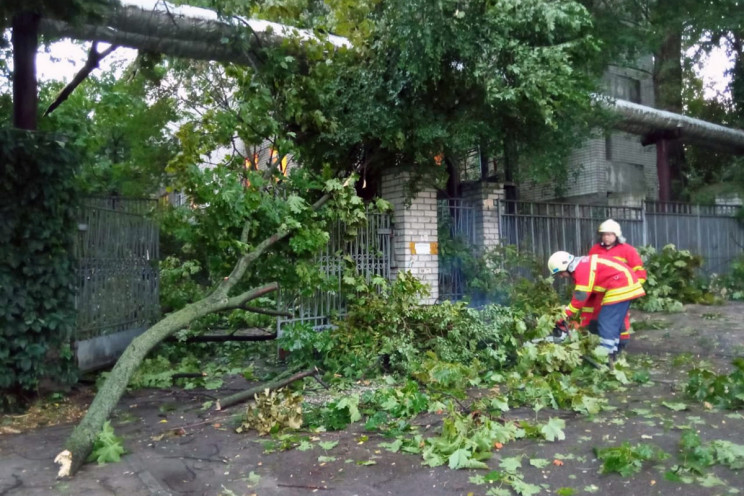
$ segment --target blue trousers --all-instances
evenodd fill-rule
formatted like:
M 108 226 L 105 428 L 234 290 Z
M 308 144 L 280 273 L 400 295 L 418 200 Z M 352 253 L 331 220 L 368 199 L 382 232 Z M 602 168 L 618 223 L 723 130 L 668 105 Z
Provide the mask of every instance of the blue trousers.
M 610 353 L 617 353 L 621 333 L 624 328 L 624 320 L 630 306 L 630 300 L 612 304 L 602 305 L 598 319 L 598 324 L 600 340 L 600 344 L 604 347 L 608 349 Z

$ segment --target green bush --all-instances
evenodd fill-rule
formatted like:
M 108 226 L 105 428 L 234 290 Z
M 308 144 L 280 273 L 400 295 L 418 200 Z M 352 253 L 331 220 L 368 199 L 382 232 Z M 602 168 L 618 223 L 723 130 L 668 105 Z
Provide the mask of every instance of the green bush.
M 650 246 L 641 247 L 639 251 L 643 259 L 648 275 L 644 288 L 647 296 L 636 301 L 640 309 L 646 311 L 681 311 L 683 303 L 711 303 L 713 299 L 711 295 L 703 290 L 704 282 L 698 273 L 703 261 L 701 256 L 692 254 L 689 250 L 677 250 L 673 244 L 668 244 L 659 251 Z
M 0 387 L 0 408 L 7 407 L 36 389 L 41 378 L 50 377 L 61 382 L 72 382 L 76 376 L 70 347 L 75 325 L 74 297 L 76 274 L 76 266 L 72 248 L 77 227 L 75 216 L 77 193 L 74 184 L 77 157 L 71 145 L 58 136 L 14 130 L 0 130 L 0 239 L 2 256 L 0 262 Z
M 292 361 L 307 364 L 320 364 L 325 371 L 349 378 L 370 377 L 384 372 L 407 374 L 423 371 L 424 363 L 434 367 L 430 360 L 453 364 L 480 364 L 482 368 L 499 369 L 515 361 L 518 348 L 525 339 L 546 335 L 554 321 L 550 315 L 546 316 L 542 311 L 533 313 L 523 310 L 494 305 L 477 310 L 460 303 L 445 302 L 438 305 L 423 305 L 419 303 L 425 292 L 425 287 L 409 273 L 401 273 L 395 282 L 388 284 L 381 280 L 379 288 L 367 288 L 352 298 L 346 317 L 338 321 L 335 328 L 319 333 L 306 326 L 294 326 L 286 329 L 280 341 L 281 348 L 288 350 Z

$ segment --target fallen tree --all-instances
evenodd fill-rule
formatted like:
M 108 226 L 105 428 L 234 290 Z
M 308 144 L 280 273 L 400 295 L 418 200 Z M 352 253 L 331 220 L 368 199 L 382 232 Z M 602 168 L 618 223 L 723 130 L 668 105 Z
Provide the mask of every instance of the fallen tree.
M 86 460 L 91 451 L 96 438 L 126 389 L 129 380 L 150 351 L 171 335 L 198 319 L 212 313 L 236 309 L 247 309 L 247 303 L 277 290 L 280 285 L 275 281 L 242 292 L 234 296 L 230 296 L 231 292 L 244 277 L 248 268 L 265 253 L 281 241 L 291 235 L 293 231 L 283 224 L 276 232 L 259 243 L 251 250 L 240 257 L 229 275 L 224 278 L 209 295 L 168 315 L 132 341 L 123 353 L 95 397 L 82 421 L 75 428 L 65 444 L 66 449 L 57 455 L 54 462 L 60 465 L 58 477 L 72 476 Z M 337 187 L 325 189 L 334 193 L 337 199 L 347 193 L 353 195 L 353 191 L 346 190 L 354 176 L 349 176 L 343 184 L 336 180 L 332 180 Z M 333 193 L 327 192 L 313 204 L 307 208 L 307 212 L 317 212 L 331 200 Z M 250 218 L 244 227 L 240 241 L 247 246 Z

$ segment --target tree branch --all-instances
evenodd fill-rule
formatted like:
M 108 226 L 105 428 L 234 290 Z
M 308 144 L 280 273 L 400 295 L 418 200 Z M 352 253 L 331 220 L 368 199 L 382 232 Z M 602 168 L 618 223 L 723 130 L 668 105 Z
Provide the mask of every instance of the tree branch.
M 97 68 L 100 61 L 119 47 L 112 45 L 102 52 L 97 52 L 97 42 L 94 41 L 88 54 L 88 58 L 84 66 L 75 76 L 71 82 L 67 84 L 48 108 L 43 115 L 45 117 L 50 114 L 62 103 L 69 97 L 76 87 L 84 81 L 93 70 Z
M 249 265 L 264 253 L 272 246 L 285 238 L 290 234 L 290 230 L 286 228 L 280 228 L 276 233 L 261 242 L 252 250 L 239 259 L 229 276 L 224 278 L 215 291 L 214 295 L 227 295 L 232 288 L 243 276 Z M 331 198 L 330 193 L 326 193 L 311 206 L 312 211 L 316 211 L 323 207 Z M 344 188 L 349 185 L 352 176 L 348 176 L 343 184 Z M 245 225 L 242 233 L 246 232 Z
M 215 409 L 219 411 L 234 405 L 250 400 L 257 394 L 262 392 L 267 389 L 272 390 L 278 389 L 298 380 L 308 376 L 317 374 L 319 372 L 317 368 L 312 368 L 296 374 L 285 379 L 262 385 L 257 386 L 249 389 L 218 400 L 215 404 Z
M 248 306 L 243 306 L 242 309 L 250 312 L 255 313 L 273 316 L 293 317 L 292 313 L 282 311 L 274 310 L 263 308 Z

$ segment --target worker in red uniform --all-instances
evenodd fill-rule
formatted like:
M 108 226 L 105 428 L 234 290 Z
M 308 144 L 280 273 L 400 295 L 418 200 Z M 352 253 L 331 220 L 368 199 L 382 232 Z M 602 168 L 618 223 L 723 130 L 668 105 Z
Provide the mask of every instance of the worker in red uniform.
M 609 218 L 600 224 L 598 230 L 600 241 L 591 247 L 588 255 L 600 255 L 612 257 L 628 265 L 637 276 L 641 284 L 645 284 L 647 273 L 643 266 L 643 262 L 638 252 L 632 245 L 628 244 L 622 234 L 620 224 Z M 581 326 L 595 331 L 600 306 L 595 305 L 594 296 L 582 310 L 581 319 Z M 621 333 L 619 350 L 622 351 L 630 338 L 630 318 L 629 311 L 626 315 Z
M 611 364 L 617 354 L 623 322 L 632 300 L 644 296 L 645 293 L 635 272 L 623 262 L 603 255 L 576 257 L 564 250 L 552 254 L 547 264 L 551 274 L 561 277 L 570 277 L 576 282 L 571 303 L 564 309 L 564 318 L 557 324 L 562 325 L 564 320 L 581 311 L 594 294 L 595 307 L 598 307 L 598 328 L 601 345 L 609 350 Z

